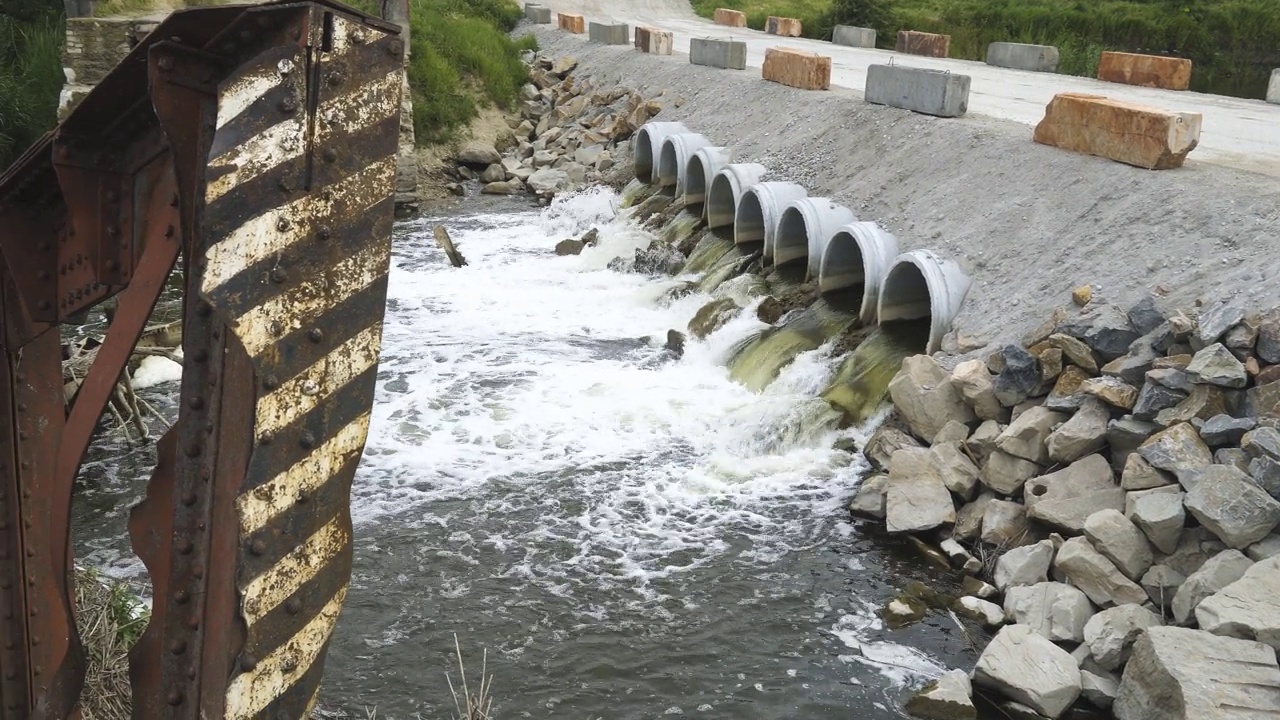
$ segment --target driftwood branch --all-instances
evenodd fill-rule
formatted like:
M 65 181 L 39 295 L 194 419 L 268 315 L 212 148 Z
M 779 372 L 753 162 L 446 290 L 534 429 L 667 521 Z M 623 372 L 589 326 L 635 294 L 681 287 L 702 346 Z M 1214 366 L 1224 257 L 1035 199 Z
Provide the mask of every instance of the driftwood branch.
M 462 267 L 468 264 L 465 258 L 459 251 L 453 242 L 446 228 L 442 225 L 435 225 L 433 232 L 436 242 L 447 255 L 453 267 L 458 268 Z

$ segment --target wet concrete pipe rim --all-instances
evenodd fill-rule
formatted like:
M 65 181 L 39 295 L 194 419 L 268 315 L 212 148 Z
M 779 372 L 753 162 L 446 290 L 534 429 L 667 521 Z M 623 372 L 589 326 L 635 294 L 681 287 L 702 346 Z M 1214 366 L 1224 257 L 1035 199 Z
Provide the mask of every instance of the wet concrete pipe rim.
M 662 145 L 666 137 L 673 134 L 689 132 L 688 128 L 681 122 L 650 122 L 642 126 L 635 134 L 633 140 L 633 166 L 635 177 L 643 183 L 650 184 L 656 181 L 657 160 L 660 156 Z
M 708 227 L 712 229 L 728 226 L 736 226 L 736 216 L 742 200 L 749 188 L 759 183 L 768 171 L 763 165 L 752 163 L 736 163 L 727 166 L 716 174 L 708 191 L 706 202 L 706 215 Z
M 899 253 L 897 237 L 870 220 L 843 225 L 831 236 L 821 254 L 818 273 L 819 291 L 824 294 L 862 285 L 859 319 L 863 327 L 879 323 L 878 308 L 880 289 L 892 263 Z
M 721 171 L 732 162 L 733 152 L 731 148 L 723 147 L 704 147 L 697 150 L 688 161 L 684 186 L 684 200 L 687 209 L 696 216 L 707 219 L 707 207 L 706 198 L 710 185 Z
M 773 245 L 772 259 L 775 266 L 780 267 L 792 262 L 803 260 L 806 265 L 806 277 L 811 278 L 818 274 L 822 251 L 831 237 L 841 226 L 859 221 L 850 209 L 828 198 L 818 197 L 806 197 L 793 202 L 784 209 L 779 219 Z
M 711 146 L 711 142 L 705 137 L 699 134 L 690 132 L 669 135 L 663 140 L 658 158 L 657 176 L 658 185 L 664 189 L 674 186 L 674 196 L 684 197 L 689 162 L 698 149 Z
M 778 223 L 784 209 L 793 202 L 808 196 L 808 190 L 797 183 L 786 181 L 771 181 L 754 184 L 746 190 L 737 206 L 734 222 L 734 238 L 736 244 L 740 245 L 763 241 L 763 253 L 766 261 L 771 261 L 773 256 L 773 245 Z
M 879 323 L 929 318 L 930 328 L 928 343 L 921 351 L 929 355 L 940 349 L 943 335 L 948 332 L 973 282 L 954 260 L 940 258 L 931 251 L 921 249 L 901 254 L 894 261 L 884 279 L 878 301 Z

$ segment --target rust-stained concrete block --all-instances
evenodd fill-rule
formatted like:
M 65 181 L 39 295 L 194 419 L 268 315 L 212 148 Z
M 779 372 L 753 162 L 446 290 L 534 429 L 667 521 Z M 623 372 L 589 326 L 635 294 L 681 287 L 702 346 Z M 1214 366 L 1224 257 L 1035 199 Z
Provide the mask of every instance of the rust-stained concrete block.
M 723 8 L 719 8 L 714 11 L 713 20 L 715 23 L 732 27 L 746 27 L 747 23 L 746 15 L 739 11 Z
M 790 37 L 800 37 L 802 33 L 802 23 L 799 19 L 772 16 L 768 16 L 766 24 L 765 31 L 769 34 Z
M 1188 59 L 1117 52 L 1103 51 L 1100 57 L 1096 79 L 1107 81 L 1147 87 L 1175 90 L 1188 90 L 1191 77 L 1192 61 Z
M 586 25 L 584 16 L 576 14 L 558 13 L 558 27 L 562 30 L 577 34 L 584 34 L 586 31 Z
M 1034 140 L 1039 143 L 1093 155 L 1148 169 L 1167 169 L 1181 167 L 1188 153 L 1197 146 L 1203 117 L 1199 113 L 1177 112 L 1121 102 L 1090 94 L 1060 93 L 1048 104 L 1044 118 L 1035 129 Z
M 831 58 L 806 51 L 783 47 L 767 48 L 761 76 L 766 80 L 802 89 L 815 90 L 826 90 L 830 88 Z
M 643 52 L 661 55 L 671 55 L 673 51 L 673 33 L 648 26 L 636 26 L 635 31 L 635 47 Z
M 916 31 L 898 31 L 894 51 L 909 54 L 932 57 L 948 57 L 951 37 L 947 35 L 920 32 Z

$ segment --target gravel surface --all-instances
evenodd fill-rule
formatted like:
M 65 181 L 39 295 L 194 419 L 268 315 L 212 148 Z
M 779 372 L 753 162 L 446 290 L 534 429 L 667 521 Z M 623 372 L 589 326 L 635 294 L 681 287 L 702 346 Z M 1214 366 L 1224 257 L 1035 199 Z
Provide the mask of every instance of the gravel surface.
M 686 55 L 650 56 L 628 47 L 589 45 L 585 37 L 558 32 L 547 26 L 522 26 L 516 33 L 533 31 L 547 54 L 575 56 L 597 84 L 633 87 L 665 104 L 659 120 L 679 120 L 716 143 L 735 148 L 738 160 L 759 162 L 770 168 L 770 178 L 800 182 L 815 196 L 826 196 L 848 205 L 860 219 L 876 221 L 898 237 L 902 250 L 927 248 L 956 259 L 975 281 L 954 327 L 984 342 L 1011 341 L 1047 318 L 1055 307 L 1069 305 L 1072 288 L 1093 284 L 1096 297 L 1126 305 L 1155 289 L 1172 308 L 1238 295 L 1252 308 L 1271 307 L 1280 299 L 1280 179 L 1196 162 L 1194 152 L 1183 169 L 1153 172 L 1035 144 L 1026 124 L 975 115 L 949 121 L 865 103 L 859 94 L 839 87 L 827 92 L 800 91 L 761 80 L 757 71 L 728 71 L 689 65 Z

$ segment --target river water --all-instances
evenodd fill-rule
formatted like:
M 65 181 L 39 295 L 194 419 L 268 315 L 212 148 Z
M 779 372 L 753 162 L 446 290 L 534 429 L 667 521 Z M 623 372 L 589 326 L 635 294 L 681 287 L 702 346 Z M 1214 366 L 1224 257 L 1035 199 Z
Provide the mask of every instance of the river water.
M 859 429 L 838 431 L 820 394 L 840 364 L 827 347 L 802 354 L 759 394 L 733 381 L 724 365 L 734 347 L 764 327 L 749 311 L 675 358 L 662 347 L 668 328 L 682 329 L 708 296 L 696 293 L 669 300 L 675 282 L 609 270 L 608 261 L 647 245 L 652 236 L 627 221 L 613 220 L 619 198 L 608 190 L 594 190 L 539 209 L 517 199 L 474 198 L 463 213 L 398 224 L 380 374 L 370 439 L 352 491 L 356 538 L 353 585 L 329 651 L 322 704 L 330 711 L 363 717 L 366 706 L 389 718 L 446 718 L 453 712 L 445 671 L 458 681 L 453 651 L 455 633 L 474 685 L 486 655 L 497 718 L 631 719 L 676 715 L 737 719 L 894 718 L 909 689 L 950 667 L 973 667 L 973 641 L 944 610 L 902 630 L 888 630 L 875 612 L 912 580 L 938 586 L 947 581 L 909 548 L 852 521 L 845 507 L 865 469 L 856 455 L 832 447 L 841 437 L 860 439 Z M 106 444 L 96 449 L 77 511 L 80 556 L 122 578 L 144 575 L 120 535 L 128 508 L 144 490 L 150 451 Z M 431 239 L 431 227 L 443 221 L 471 264 L 453 269 Z M 554 243 L 600 225 L 601 243 L 578 256 L 556 257 Z M 163 385 L 145 393 L 158 405 L 168 398 Z

